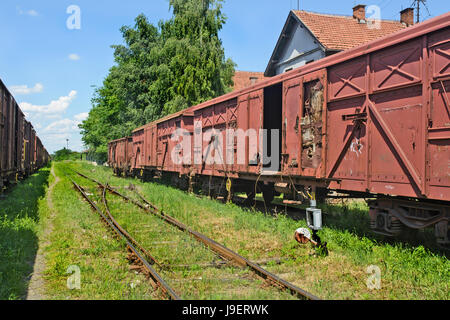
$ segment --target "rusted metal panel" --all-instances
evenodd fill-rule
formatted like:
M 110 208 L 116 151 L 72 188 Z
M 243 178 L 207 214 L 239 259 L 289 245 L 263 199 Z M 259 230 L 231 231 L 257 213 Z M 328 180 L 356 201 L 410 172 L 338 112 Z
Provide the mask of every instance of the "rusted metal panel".
M 48 154 L 41 143 L 39 152 L 43 155 L 38 165 L 34 165 L 36 140 L 36 136 L 31 124 L 26 120 L 24 115 L 16 101 L 0 79 L 0 188 L 2 188 L 4 182 L 10 182 L 22 177 L 43 166 L 48 158 Z
M 283 173 L 293 175 L 300 174 L 301 150 L 301 121 L 302 115 L 301 113 L 303 89 L 302 91 L 303 78 L 296 78 L 296 79 L 285 81 L 283 85 L 283 113 L 282 136 L 283 134 L 282 143 L 282 159 L 281 157 Z
M 332 189 L 445 200 L 450 200 L 449 164 L 450 112 L 449 98 L 450 82 L 450 13 L 363 46 L 337 54 L 260 83 L 249 88 L 220 97 L 159 120 L 152 124 L 154 129 L 148 131 L 144 144 L 158 169 L 185 173 L 189 166 L 171 164 L 170 153 L 177 143 L 170 142 L 170 136 L 178 127 L 185 128 L 194 135 L 197 130 L 220 130 L 223 139 L 224 131 L 229 128 L 243 130 L 254 129 L 257 133 L 264 127 L 265 93 L 267 88 L 282 84 L 282 111 L 281 169 L 270 181 L 275 182 L 288 174 L 296 181 L 308 180 L 312 185 L 317 178 Z M 234 151 L 234 164 L 229 166 L 206 164 L 191 165 L 198 174 L 220 176 L 224 173 L 256 178 L 261 172 L 261 164 L 252 165 L 251 161 L 261 159 L 259 152 L 259 133 L 253 141 L 246 137 L 245 163 L 238 165 L 236 155 L 238 147 L 236 141 L 227 143 L 225 138 L 223 152 Z M 201 141 L 201 147 L 193 147 L 193 156 L 202 158 L 212 141 Z M 185 124 L 183 114 L 192 114 L 193 123 Z
M 142 168 L 145 163 L 146 155 L 146 151 L 144 143 L 145 141 L 145 128 L 141 129 L 141 130 L 133 132 L 132 139 L 129 143 L 128 147 L 129 151 L 128 153 L 131 158 L 131 168 L 136 169 Z
M 124 171 L 130 170 L 133 156 L 132 144 L 133 145 L 132 139 L 129 137 L 124 138 L 113 141 L 109 144 L 109 165 L 115 168 Z
M 327 176 L 341 179 L 340 183 L 333 183 L 330 187 L 348 190 L 367 191 L 373 193 L 442 199 L 450 199 L 450 194 L 448 177 L 450 172 L 450 153 L 448 148 L 450 135 L 447 130 L 450 126 L 450 122 L 446 108 L 446 92 L 450 84 L 445 78 L 449 64 L 448 43 L 450 34 L 448 28 L 430 37 L 429 52 L 427 48 L 427 35 L 414 39 L 402 44 L 386 48 L 367 56 L 366 71 L 358 66 L 362 60 L 356 59 L 329 69 L 329 87 L 330 91 L 328 109 L 329 115 L 327 131 L 331 133 L 328 138 L 327 169 Z M 339 85 L 347 84 L 347 92 L 341 96 L 337 93 L 340 89 Z M 430 81 L 427 73 L 431 69 Z M 437 47 L 441 50 L 436 56 Z M 367 91 L 364 83 L 370 86 Z M 354 70 L 360 70 L 355 76 Z M 358 84 L 354 79 L 360 79 Z M 345 68 L 349 69 L 345 75 Z
M 400 87 L 413 85 L 421 82 L 422 78 L 422 42 L 420 38 L 412 40 L 407 43 L 390 47 L 375 53 L 371 57 L 371 77 L 372 91 L 377 92 L 383 90 L 388 90 Z
M 248 139 L 247 148 L 247 156 L 248 154 L 247 163 L 247 171 L 251 173 L 259 174 L 261 170 L 261 163 L 262 155 L 259 154 L 260 138 L 260 132 L 263 128 L 263 119 L 264 111 L 263 113 L 264 91 L 262 90 L 257 90 L 249 95 L 248 108 L 248 129 L 255 131 L 256 135 L 256 139 Z
M 329 80 L 328 87 L 329 96 L 328 98 L 330 102 L 343 99 L 354 97 L 359 95 L 363 96 L 367 93 L 366 72 L 366 68 L 367 62 L 364 56 L 357 59 L 334 66 L 330 67 L 329 72 Z
M 443 30 L 429 35 L 428 40 L 430 80 L 430 94 L 431 98 L 429 104 L 430 111 L 428 124 L 427 143 L 428 164 L 426 168 L 428 172 L 428 185 L 429 197 L 437 199 L 448 200 L 450 181 L 450 79 L 450 29 L 447 28 Z
M 421 85 L 406 89 L 396 90 L 392 92 L 385 92 L 373 98 L 373 103 L 369 102 L 369 111 L 374 123 L 369 129 L 373 135 L 371 143 L 372 147 L 372 179 L 374 184 L 370 191 L 375 193 L 398 194 L 399 188 L 403 195 L 414 196 L 422 196 L 424 174 L 421 162 L 423 158 L 423 148 L 425 148 L 425 141 L 421 139 L 424 128 L 421 123 L 423 105 L 422 104 Z
M 364 101 L 364 97 L 357 97 L 349 99 L 328 103 L 328 122 L 327 131 L 329 132 L 326 146 L 327 150 L 327 177 L 333 177 L 342 180 L 342 184 L 338 187 L 360 190 L 364 190 L 366 175 L 366 163 L 368 160 L 368 136 L 367 127 L 361 123 L 361 120 L 353 121 L 348 121 L 344 120 L 346 115 L 360 113 L 363 107 Z
M 325 174 L 325 158 L 326 132 L 327 117 L 326 98 L 328 93 L 327 88 L 327 80 L 326 69 L 303 76 L 302 81 L 302 88 L 301 103 L 300 134 L 301 144 L 300 174 L 304 176 L 323 178 Z

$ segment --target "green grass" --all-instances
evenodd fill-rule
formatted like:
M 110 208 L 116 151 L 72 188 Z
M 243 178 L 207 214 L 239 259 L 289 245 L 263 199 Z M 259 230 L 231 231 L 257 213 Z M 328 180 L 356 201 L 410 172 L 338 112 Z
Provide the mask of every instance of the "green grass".
M 205 265 L 218 261 L 219 257 L 210 250 L 187 234 L 167 224 L 157 217 L 146 213 L 132 204 L 126 203 L 120 198 L 107 194 L 108 206 L 116 220 L 123 227 L 158 260 L 158 262 L 168 267 L 163 269 L 156 267 L 157 270 L 182 298 L 189 299 L 293 299 L 288 292 L 280 292 L 277 288 L 264 286 L 260 279 L 254 276 L 250 270 L 225 267 L 218 269 L 205 267 Z M 101 203 L 101 195 L 95 184 L 68 171 L 69 175 L 79 183 L 91 194 L 91 198 L 98 203 L 100 208 L 104 209 Z M 75 253 L 79 242 L 83 240 L 84 236 L 79 236 L 76 243 L 71 243 L 72 252 L 67 256 L 62 258 L 63 261 L 76 259 Z M 111 287 L 102 292 L 103 296 L 110 294 L 112 297 L 118 288 Z M 109 275 L 112 279 L 117 276 L 110 270 L 103 270 L 102 275 Z M 105 249 L 105 254 L 100 256 L 96 260 L 107 259 L 109 254 Z M 89 277 L 94 278 L 100 276 L 91 274 L 95 270 L 89 269 L 83 273 L 89 272 Z M 122 190 L 122 192 L 132 195 L 129 190 Z M 70 234 L 75 234 L 77 230 L 70 230 Z M 127 181 L 117 179 L 121 184 Z M 50 257 L 50 261 L 55 260 L 55 257 Z M 56 246 L 61 249 L 61 243 Z M 92 176 L 90 169 L 87 173 Z
M 67 166 L 63 163 L 54 163 L 56 175 L 62 180 L 54 187 L 52 198 L 54 209 L 57 214 L 53 222 L 54 229 L 50 237 L 50 244 L 46 249 L 47 269 L 45 273 L 46 287 L 46 293 L 49 299 L 89 300 L 94 299 L 117 300 L 124 299 L 128 300 L 153 299 L 153 291 L 144 276 L 130 272 L 124 243 L 116 239 L 101 222 L 100 217 L 92 211 L 87 202 L 83 201 L 73 187 L 69 179 L 65 175 Z M 67 279 L 72 275 L 67 273 L 68 268 L 73 265 L 80 268 L 81 276 L 81 289 L 70 290 L 67 286 Z
M 45 195 L 48 185 L 50 169 L 45 168 L 13 187 L 0 199 L 0 300 L 23 299 L 26 295 L 30 275 L 33 271 L 34 259 L 38 249 L 38 239 L 43 229 L 45 219 L 48 215 L 48 207 L 45 199 Z
M 130 271 L 123 243 L 114 238 L 90 207 L 73 188 L 67 174 L 88 190 L 96 201 L 101 200 L 94 184 L 73 174 L 68 168 L 74 168 L 120 189 L 124 193 L 134 196 L 126 187 L 131 183 L 135 184 L 146 198 L 170 215 L 197 231 L 201 232 L 251 260 L 282 258 L 282 264 L 268 263 L 264 268 L 323 299 L 449 299 L 450 264 L 446 256 L 429 243 L 429 233 L 420 233 L 419 240 L 409 241 L 388 240 L 372 234 L 369 229 L 367 206 L 359 201 L 333 205 L 324 205 L 324 229 L 319 233 L 323 240 L 327 241 L 330 253 L 328 257 L 317 257 L 310 254 L 313 250 L 310 245 L 299 246 L 293 238 L 294 229 L 307 226 L 304 220 L 295 221 L 281 213 L 274 215 L 198 197 L 158 183 L 143 183 L 138 180 L 113 177 L 110 169 L 81 162 L 54 162 L 55 171 L 60 180 L 53 189 L 52 196 L 53 207 L 49 209 L 44 196 L 49 178 L 49 168 L 16 187 L 6 199 L 1 199 L 0 240 L 0 299 L 15 299 L 23 297 L 27 287 L 27 277 L 32 271 L 34 257 L 45 220 L 51 210 L 55 216 L 52 220 L 53 231 L 49 236 L 45 252 L 47 263 L 45 275 L 46 295 L 49 299 L 160 299 L 143 275 Z M 159 270 L 162 275 L 185 299 L 287 299 L 293 297 L 265 285 L 247 270 L 228 267 L 217 269 L 201 266 L 217 259 L 215 255 L 185 234 L 111 195 L 107 196 L 112 213 L 121 224 L 162 263 L 173 266 L 172 270 Z M 368 290 L 366 283 L 369 276 L 365 271 L 370 264 L 381 268 L 381 290 Z M 81 271 L 81 290 L 68 290 L 66 283 L 68 278 L 67 267 L 77 265 Z
M 153 183 L 142 183 L 137 180 L 112 177 L 110 169 L 102 167 L 93 167 L 83 163 L 75 163 L 78 169 L 102 181 L 106 181 L 115 186 L 126 186 L 131 182 L 137 185 L 149 200 L 169 214 L 196 230 L 201 232 L 247 257 L 255 260 L 274 257 L 288 258 L 288 261 L 280 265 L 268 266 L 269 270 L 322 298 L 333 299 L 449 299 L 450 263 L 442 252 L 428 249 L 424 246 L 412 243 L 388 240 L 375 236 L 370 231 L 366 204 L 358 202 L 324 207 L 328 214 L 324 218 L 324 228 L 319 234 L 328 244 L 330 255 L 324 258 L 309 256 L 312 251 L 309 246 L 299 246 L 293 239 L 294 229 L 306 225 L 305 221 L 295 221 L 281 214 L 273 216 L 243 208 L 233 204 L 224 204 L 220 202 L 194 196 L 164 185 Z M 366 270 L 369 265 L 377 265 L 381 270 L 381 290 L 368 290 L 366 283 L 368 276 Z

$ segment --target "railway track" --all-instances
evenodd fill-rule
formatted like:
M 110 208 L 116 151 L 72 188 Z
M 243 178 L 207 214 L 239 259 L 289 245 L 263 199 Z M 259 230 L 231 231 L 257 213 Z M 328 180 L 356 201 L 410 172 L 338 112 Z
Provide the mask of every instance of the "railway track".
M 319 298 L 304 290 L 280 278 L 266 270 L 259 265 L 247 259 L 228 248 L 208 237 L 190 228 L 181 222 L 168 215 L 142 196 L 137 190 L 132 188 L 131 191 L 138 197 L 139 201 L 123 194 L 114 188 L 82 173 L 73 171 L 78 175 L 96 184 L 100 189 L 102 193 L 102 200 L 106 214 L 101 211 L 83 190 L 82 188 L 73 181 L 73 183 L 91 205 L 95 211 L 97 211 L 105 222 L 114 230 L 116 234 L 125 240 L 130 251 L 144 268 L 146 272 L 150 277 L 155 287 L 160 287 L 168 298 L 173 299 L 179 299 L 179 297 L 171 287 L 162 278 L 151 265 L 157 265 L 162 271 L 167 267 L 160 263 L 122 227 L 120 226 L 111 213 L 106 196 L 107 192 L 118 197 L 127 202 L 132 204 L 149 215 L 156 217 L 168 225 L 177 229 L 190 237 L 225 261 L 217 265 L 221 266 L 231 264 L 250 271 L 256 277 L 263 280 L 268 284 L 278 290 L 288 292 L 297 298 L 304 300 L 318 300 Z
M 152 280 L 152 285 L 155 289 L 160 288 L 171 299 L 176 300 L 180 300 L 180 298 L 151 265 L 151 264 L 143 255 L 151 256 L 123 229 L 114 219 L 108 211 L 108 216 L 103 213 L 89 196 L 84 189 L 73 180 L 71 180 L 74 186 L 91 206 L 94 211 L 99 214 L 104 223 L 114 232 L 116 236 L 126 242 L 127 250 L 135 257 L 134 261 L 139 261 L 141 267 L 145 269 Z M 152 258 L 152 263 L 157 263 L 156 260 Z

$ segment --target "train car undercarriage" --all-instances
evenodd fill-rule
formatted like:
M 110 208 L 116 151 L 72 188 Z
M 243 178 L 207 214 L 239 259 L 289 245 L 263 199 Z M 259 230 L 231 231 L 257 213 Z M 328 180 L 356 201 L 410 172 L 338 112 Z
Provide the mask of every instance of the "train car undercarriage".
M 202 175 L 181 175 L 176 172 L 169 172 L 153 169 L 127 169 L 121 170 L 116 168 L 114 172 L 119 175 L 137 177 L 144 181 L 159 180 L 163 179 L 175 187 L 187 192 L 199 192 L 214 199 L 230 200 L 235 193 L 247 193 L 247 203 L 252 204 L 256 194 L 261 193 L 266 204 L 272 203 L 275 196 L 282 194 L 284 200 L 292 200 L 298 204 L 304 203 L 308 204 L 312 193 L 319 204 L 330 198 L 339 198 L 366 199 L 369 207 L 370 226 L 374 233 L 380 234 L 389 237 L 396 237 L 413 230 L 422 230 L 428 228 L 433 228 L 437 244 L 446 247 L 450 246 L 450 206 L 444 202 L 429 201 L 425 200 L 389 197 L 385 195 L 329 190 L 324 187 L 324 182 L 311 185 L 303 185 L 287 182 L 275 182 L 265 179 L 254 180 L 244 179 L 228 179 L 224 177 L 218 177 Z M 339 192 L 340 196 L 333 196 L 329 194 Z

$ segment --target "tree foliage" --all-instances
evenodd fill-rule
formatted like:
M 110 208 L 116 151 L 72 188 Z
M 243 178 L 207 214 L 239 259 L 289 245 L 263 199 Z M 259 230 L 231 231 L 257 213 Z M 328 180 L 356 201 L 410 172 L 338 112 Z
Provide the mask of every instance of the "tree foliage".
M 52 156 L 52 160 L 56 161 L 73 160 L 80 160 L 81 158 L 81 154 L 75 151 L 73 151 L 69 149 L 63 148 L 63 149 L 56 151 Z
M 112 46 L 114 50 L 115 65 L 111 69 L 101 88 L 98 88 L 92 101 L 93 107 L 87 119 L 80 126 L 85 144 L 97 153 L 106 154 L 108 141 L 130 135 L 133 129 L 167 115 L 227 93 L 232 85 L 235 64 L 230 59 L 226 59 L 219 33 L 227 19 L 222 12 L 222 0 L 169 0 L 170 6 L 173 12 L 172 18 L 166 21 L 160 21 L 156 27 L 142 14 L 136 18 L 134 27 L 121 27 L 124 44 Z

